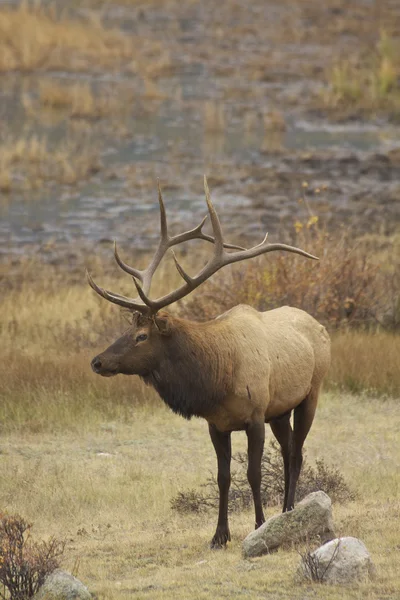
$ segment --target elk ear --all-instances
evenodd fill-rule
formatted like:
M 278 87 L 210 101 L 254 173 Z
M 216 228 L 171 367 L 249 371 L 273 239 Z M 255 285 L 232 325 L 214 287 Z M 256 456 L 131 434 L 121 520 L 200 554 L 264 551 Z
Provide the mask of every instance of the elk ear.
M 155 316 L 154 318 L 154 322 L 158 330 L 161 335 L 170 335 L 171 331 L 171 329 L 168 317 L 169 316 L 164 315 L 162 316 Z

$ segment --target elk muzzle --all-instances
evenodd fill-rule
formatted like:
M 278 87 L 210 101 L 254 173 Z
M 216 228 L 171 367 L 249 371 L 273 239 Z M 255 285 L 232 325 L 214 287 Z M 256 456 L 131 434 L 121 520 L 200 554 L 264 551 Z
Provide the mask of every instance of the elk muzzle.
M 111 363 L 100 354 L 92 359 L 91 364 L 92 369 L 95 373 L 105 377 L 109 377 L 118 374 L 119 370 L 115 365 L 109 364 Z

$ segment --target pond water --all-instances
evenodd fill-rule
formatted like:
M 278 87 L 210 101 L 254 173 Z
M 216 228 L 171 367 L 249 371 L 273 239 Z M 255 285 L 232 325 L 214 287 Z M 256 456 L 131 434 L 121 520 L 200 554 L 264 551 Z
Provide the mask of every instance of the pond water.
M 161 180 L 171 226 L 176 230 L 195 225 L 206 212 L 201 176 L 209 176 L 212 195 L 226 231 L 231 238 L 238 234 L 253 239 L 259 239 L 267 227 L 273 235 L 281 226 L 304 216 L 304 208 L 299 208 L 298 199 L 304 193 L 303 180 L 308 183 L 309 206 L 335 223 L 356 223 L 358 229 L 389 228 L 399 223 L 399 165 L 388 160 L 388 154 L 400 146 L 399 128 L 376 121 L 332 124 L 318 114 L 286 100 L 320 84 L 305 78 L 282 79 L 252 82 L 234 75 L 236 91 L 231 97 L 225 91 L 233 78 L 211 77 L 206 63 L 181 60 L 172 73 L 156 81 L 161 98 L 140 99 L 141 83 L 135 76 L 124 73 L 102 73 L 90 74 L 50 73 L 45 76 L 56 81 L 89 81 L 98 96 L 114 85 L 123 85 L 134 94 L 116 129 L 113 120 L 105 128 L 99 123 L 87 123 L 89 143 L 99 152 L 103 168 L 75 186 L 52 184 L 30 192 L 12 192 L 1 201 L 0 254 L 9 254 L 40 250 L 50 243 L 62 246 L 102 243 L 118 238 L 122 243 L 133 244 L 143 249 L 153 248 L 158 234 L 157 178 Z M 70 135 L 71 121 L 69 117 L 31 120 L 23 101 L 26 91 L 35 98 L 37 83 L 34 75 L 28 83 L 16 76 L 0 93 L 1 115 L 13 136 L 36 135 L 45 137 L 50 148 L 54 148 Z M 179 23 L 182 47 L 195 44 L 205 27 L 194 27 L 191 19 L 183 18 Z M 127 31 L 139 28 L 138 22 L 115 8 L 109 14 L 110 21 L 122 22 Z M 170 22 L 162 14 L 145 23 L 147 28 L 159 33 Z M 315 52 L 315 48 L 302 43 L 297 49 L 306 61 Z M 313 190 L 322 185 L 327 192 L 317 197 Z M 294 44 L 286 44 L 286 51 L 293 52 Z M 251 86 L 259 88 L 255 97 Z M 243 87 L 243 98 L 236 90 Z

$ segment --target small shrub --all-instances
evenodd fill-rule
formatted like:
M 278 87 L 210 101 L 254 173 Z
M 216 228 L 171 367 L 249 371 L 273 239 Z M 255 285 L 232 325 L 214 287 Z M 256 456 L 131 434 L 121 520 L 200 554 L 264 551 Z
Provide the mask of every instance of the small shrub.
M 327 574 L 339 551 L 340 544 L 340 540 L 339 540 L 329 561 L 326 565 L 322 563 L 318 556 L 307 548 L 304 552 L 300 554 L 302 561 L 302 566 L 305 577 L 310 580 L 317 583 L 324 583 Z
M 205 494 L 192 489 L 180 492 L 171 500 L 171 508 L 181 513 L 203 513 L 215 505 L 215 497 L 208 498 Z
M 310 493 L 321 490 L 328 494 L 332 500 L 340 503 L 355 499 L 355 493 L 350 489 L 339 470 L 328 466 L 323 459 L 318 459 L 314 468 L 310 466 L 304 461 L 296 492 L 296 501 L 300 500 Z M 278 444 L 272 441 L 268 450 L 264 452 L 261 465 L 262 478 L 261 487 L 261 497 L 264 506 L 275 506 L 283 503 L 284 491 L 284 481 L 283 462 Z M 217 478 L 212 474 L 203 485 L 200 491 L 195 490 L 181 491 L 171 500 L 171 507 L 179 512 L 184 513 L 192 512 L 201 513 L 218 506 L 219 496 Z M 229 510 L 237 512 L 251 507 L 253 503 L 252 493 L 247 478 L 247 453 L 237 453 L 232 458 L 234 463 L 238 468 L 232 472 L 229 496 Z
M 296 496 L 298 500 L 302 499 L 309 493 L 321 490 L 325 492 L 333 501 L 340 503 L 344 503 L 355 499 L 356 494 L 350 489 L 343 476 L 340 472 L 338 468 L 327 465 L 323 459 L 317 459 L 314 467 L 306 466 L 302 471 L 297 488 Z
M 25 600 L 34 596 L 44 582 L 45 578 L 59 566 L 59 559 L 63 553 L 65 544 L 53 537 L 47 542 L 34 542 L 31 538 L 31 531 L 32 525 L 19 516 L 3 515 L 0 520 L 0 582 L 3 586 L 3 591 L 0 590 L 0 599 Z

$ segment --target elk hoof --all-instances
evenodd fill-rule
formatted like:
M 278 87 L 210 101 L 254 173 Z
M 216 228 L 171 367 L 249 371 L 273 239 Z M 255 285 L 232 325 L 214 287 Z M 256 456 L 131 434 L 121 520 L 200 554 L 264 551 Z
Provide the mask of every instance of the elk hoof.
M 229 529 L 228 527 L 217 527 L 216 532 L 212 539 L 210 544 L 210 548 L 216 550 L 221 549 L 226 547 L 227 542 L 231 540 Z

